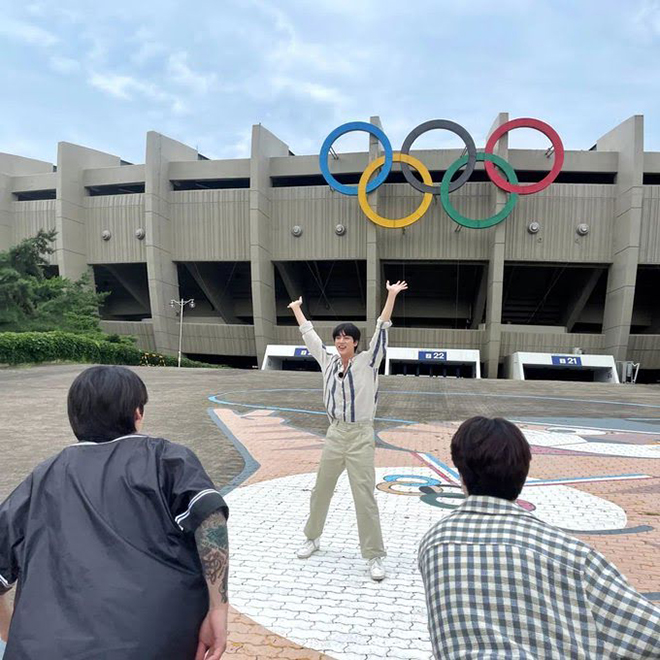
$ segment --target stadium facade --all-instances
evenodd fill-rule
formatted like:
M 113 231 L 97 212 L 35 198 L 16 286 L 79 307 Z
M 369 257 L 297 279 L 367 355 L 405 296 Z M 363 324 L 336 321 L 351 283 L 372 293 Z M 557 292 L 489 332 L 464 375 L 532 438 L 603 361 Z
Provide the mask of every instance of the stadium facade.
M 301 340 L 287 303 L 302 294 L 306 311 L 325 336 L 338 320 L 350 320 L 369 334 L 383 302 L 385 280 L 407 279 L 412 288 L 401 301 L 390 336 L 390 346 L 480 349 L 484 376 L 496 377 L 505 357 L 517 351 L 570 352 L 575 349 L 641 363 L 643 378 L 656 380 L 660 370 L 660 153 L 644 152 L 644 119 L 635 115 L 598 139 L 589 150 L 566 150 L 562 171 L 551 186 L 533 195 L 521 196 L 513 212 L 496 227 L 469 229 L 452 222 L 436 197 L 421 221 L 400 229 L 381 228 L 366 218 L 356 198 L 333 191 L 321 174 L 318 155 L 294 155 L 286 144 L 260 125 L 252 127 L 251 158 L 209 161 L 192 148 L 154 132 L 147 133 L 145 164 L 127 164 L 116 156 L 68 143 L 59 143 L 56 164 L 0 153 L 0 250 L 44 228 L 58 230 L 51 271 L 74 278 L 90 270 L 97 289 L 111 292 L 101 313 L 106 331 L 136 336 L 143 348 L 173 354 L 178 348 L 179 318 L 169 301 L 194 298 L 197 305 L 184 313 L 183 352 L 190 357 L 239 365 L 259 364 L 268 344 L 296 344 Z M 469 181 L 452 196 L 454 206 L 467 217 L 484 219 L 501 209 L 508 197 L 488 179 L 480 162 Z M 400 217 L 415 211 L 422 198 L 396 166 L 368 202 L 381 216 Z M 521 183 L 539 181 L 551 167 L 553 155 L 542 150 L 508 149 L 506 135 L 497 144 L 497 153 L 514 168 Z M 331 154 L 330 169 L 337 180 L 354 186 L 371 160 L 379 155 L 379 143 L 371 136 L 369 152 Z M 462 153 L 461 149 L 412 151 L 437 181 Z M 497 116 L 491 130 L 509 119 L 503 112 Z

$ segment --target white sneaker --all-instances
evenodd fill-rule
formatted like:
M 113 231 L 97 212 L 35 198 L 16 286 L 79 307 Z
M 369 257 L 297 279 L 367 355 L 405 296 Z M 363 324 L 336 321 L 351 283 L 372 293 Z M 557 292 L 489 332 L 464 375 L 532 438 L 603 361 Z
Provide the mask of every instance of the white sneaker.
M 309 558 L 311 555 L 320 549 L 320 538 L 313 540 L 308 540 L 298 549 L 296 553 L 298 558 L 303 559 Z
M 384 579 L 386 575 L 386 572 L 383 563 L 382 558 L 378 557 L 369 560 L 368 565 L 371 579 L 375 581 L 380 581 Z

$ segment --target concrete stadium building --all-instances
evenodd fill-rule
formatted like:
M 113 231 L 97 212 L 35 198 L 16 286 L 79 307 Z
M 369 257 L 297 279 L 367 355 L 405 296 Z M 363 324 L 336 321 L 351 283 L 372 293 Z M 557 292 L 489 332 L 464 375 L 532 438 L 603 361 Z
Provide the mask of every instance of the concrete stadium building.
M 51 259 L 52 271 L 73 278 L 91 270 L 97 290 L 112 292 L 101 312 L 105 331 L 135 335 L 143 348 L 173 354 L 178 348 L 179 320 L 170 300 L 195 298 L 197 305 L 184 313 L 183 354 L 197 359 L 240 366 L 259 365 L 268 344 L 300 344 L 300 336 L 287 303 L 302 294 L 306 311 L 327 341 L 335 322 L 349 319 L 369 335 L 383 303 L 386 280 L 406 279 L 411 287 L 397 306 L 389 346 L 480 350 L 483 375 L 496 378 L 506 355 L 522 351 L 604 354 L 641 363 L 640 380 L 656 382 L 660 375 L 660 152 L 644 152 L 644 119 L 635 115 L 599 138 L 588 139 L 585 150 L 566 150 L 563 169 L 552 185 L 537 194 L 522 196 L 508 219 L 489 229 L 467 229 L 452 222 L 436 198 L 423 219 L 404 229 L 384 229 L 367 220 L 356 199 L 334 192 L 321 175 L 318 155 L 294 155 L 286 144 L 260 125 L 253 127 L 250 159 L 208 160 L 192 148 L 154 132 L 147 133 L 145 164 L 127 164 L 119 157 L 69 143 L 59 143 L 56 164 L 0 153 L 0 249 L 5 249 L 43 228 L 57 228 L 56 250 Z M 508 196 L 489 181 L 480 162 L 468 183 L 452 195 L 454 206 L 473 218 L 486 218 L 502 206 Z M 397 165 L 384 183 L 368 200 L 385 217 L 400 217 L 416 209 L 422 196 L 404 180 Z M 506 137 L 499 141 L 497 151 L 515 170 L 521 183 L 539 181 L 549 171 L 553 156 L 546 151 L 508 149 Z M 370 138 L 370 152 L 333 154 L 329 166 L 338 180 L 355 185 L 369 162 L 379 154 L 377 140 Z M 461 149 L 412 151 L 438 182 Z M 509 119 L 504 112 L 495 118 L 494 128 Z

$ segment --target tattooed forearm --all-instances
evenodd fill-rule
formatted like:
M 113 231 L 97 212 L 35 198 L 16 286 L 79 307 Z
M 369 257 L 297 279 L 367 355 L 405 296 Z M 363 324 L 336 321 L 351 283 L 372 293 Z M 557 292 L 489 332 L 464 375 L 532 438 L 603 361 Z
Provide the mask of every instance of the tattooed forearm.
M 210 515 L 199 527 L 195 535 L 197 546 L 205 577 L 209 586 L 211 600 L 223 604 L 228 602 L 228 566 L 229 556 L 227 527 L 224 515 L 220 511 Z

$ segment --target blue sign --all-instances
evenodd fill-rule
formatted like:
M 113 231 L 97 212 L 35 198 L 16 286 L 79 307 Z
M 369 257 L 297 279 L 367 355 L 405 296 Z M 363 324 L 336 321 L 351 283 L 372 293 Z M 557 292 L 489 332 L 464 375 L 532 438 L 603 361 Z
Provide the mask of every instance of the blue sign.
M 559 366 L 582 366 L 581 358 L 577 356 L 560 356 L 552 355 L 552 364 Z
M 310 355 L 309 349 L 302 347 L 297 347 L 294 352 L 294 356 L 297 357 L 309 357 Z
M 431 361 L 442 362 L 447 361 L 447 350 L 424 350 L 418 352 L 418 361 Z

